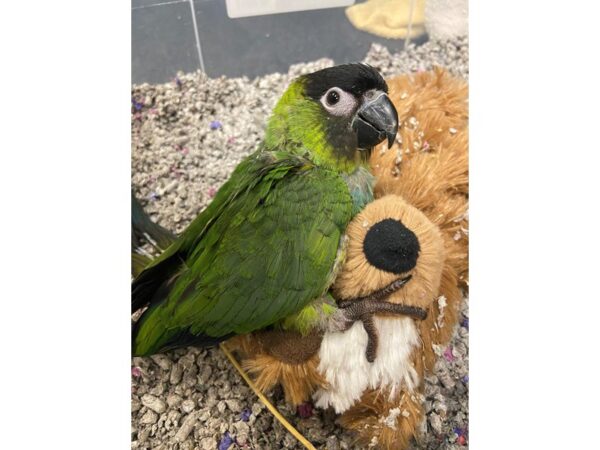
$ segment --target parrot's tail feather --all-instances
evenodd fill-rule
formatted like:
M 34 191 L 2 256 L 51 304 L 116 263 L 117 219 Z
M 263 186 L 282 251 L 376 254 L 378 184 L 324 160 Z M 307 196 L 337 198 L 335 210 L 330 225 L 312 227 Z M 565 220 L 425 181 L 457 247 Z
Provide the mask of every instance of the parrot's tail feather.
M 235 333 L 231 333 L 219 337 L 215 337 L 204 334 L 195 335 L 184 329 L 173 332 L 166 335 L 157 341 L 153 342 L 151 346 L 145 345 L 143 341 L 139 342 L 138 336 L 145 320 L 150 319 L 147 315 L 152 313 L 152 308 L 148 308 L 135 323 L 132 324 L 132 356 L 147 356 L 189 346 L 200 347 L 213 347 L 232 337 Z
M 161 264 L 143 270 L 135 279 L 132 284 L 131 309 L 131 314 L 146 306 L 155 304 L 165 299 L 168 294 L 174 280 L 172 276 L 173 271 L 178 261 L 178 258 L 169 258 Z
M 132 192 L 132 274 L 135 279 L 132 285 L 131 310 L 132 314 L 144 307 L 163 299 L 165 294 L 165 285 L 171 277 L 175 268 L 180 261 L 176 254 L 151 268 L 146 269 L 153 259 L 152 255 L 140 246 L 144 242 L 148 242 L 158 251 L 163 251 L 173 243 L 176 238 L 174 234 L 152 221 Z
M 131 272 L 133 277 L 137 277 L 143 270 L 152 260 L 151 256 L 135 252 L 131 254 Z
M 152 221 L 132 192 L 131 207 L 132 205 L 132 252 L 141 247 L 143 241 L 149 242 L 156 250 L 161 251 L 165 249 L 175 241 L 176 236 L 168 230 Z

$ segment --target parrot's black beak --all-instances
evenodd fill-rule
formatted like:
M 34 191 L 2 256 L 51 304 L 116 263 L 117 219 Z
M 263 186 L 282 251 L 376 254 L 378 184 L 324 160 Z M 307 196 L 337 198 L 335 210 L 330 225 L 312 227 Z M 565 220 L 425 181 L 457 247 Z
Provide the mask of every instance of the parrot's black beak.
M 356 113 L 351 125 L 353 130 L 357 133 L 358 143 L 358 149 L 363 150 L 370 149 L 387 138 L 389 148 L 393 145 L 398 129 L 398 115 L 396 109 L 385 92 L 378 91 L 374 97 L 366 100 Z

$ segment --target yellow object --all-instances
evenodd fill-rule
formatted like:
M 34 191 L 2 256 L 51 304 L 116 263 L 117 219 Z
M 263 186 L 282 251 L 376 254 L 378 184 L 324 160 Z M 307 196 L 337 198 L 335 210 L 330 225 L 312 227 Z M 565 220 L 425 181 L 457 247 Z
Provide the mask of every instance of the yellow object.
M 316 448 L 292 425 L 287 421 L 270 401 L 260 392 L 229 350 L 223 342 L 219 346 L 221 349 L 249 386 L 273 415 L 293 436 L 309 450 L 316 450 Z
M 389 39 L 396 39 L 415 38 L 425 33 L 424 24 L 424 20 L 425 0 L 368 0 L 367 2 L 354 5 L 346 9 L 346 14 L 351 23 L 358 29 L 364 31 Z M 414 3 L 412 13 L 412 25 L 411 22 L 411 3 Z

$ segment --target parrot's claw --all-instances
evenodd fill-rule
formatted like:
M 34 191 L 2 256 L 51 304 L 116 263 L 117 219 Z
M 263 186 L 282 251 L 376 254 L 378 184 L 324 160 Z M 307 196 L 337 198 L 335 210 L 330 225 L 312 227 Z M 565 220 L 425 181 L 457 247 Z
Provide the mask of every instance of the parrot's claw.
M 375 292 L 368 296 L 354 299 L 343 300 L 338 302 L 338 309 L 330 318 L 328 324 L 328 331 L 333 332 L 342 332 L 347 330 L 357 321 L 361 320 L 368 337 L 368 341 L 366 351 L 366 357 L 369 362 L 373 362 L 376 358 L 378 339 L 377 331 L 373 319 L 373 315 L 379 313 L 385 313 L 409 316 L 419 320 L 424 320 L 427 316 L 427 311 L 419 307 L 393 303 L 383 300 L 390 294 L 401 288 L 410 278 L 410 276 L 403 279 L 397 280 L 384 288 Z

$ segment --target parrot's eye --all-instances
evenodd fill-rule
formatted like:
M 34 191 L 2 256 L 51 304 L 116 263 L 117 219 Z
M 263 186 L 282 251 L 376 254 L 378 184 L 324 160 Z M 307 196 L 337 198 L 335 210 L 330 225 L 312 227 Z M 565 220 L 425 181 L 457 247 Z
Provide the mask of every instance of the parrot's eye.
M 337 87 L 333 87 L 324 94 L 321 99 L 321 104 L 332 114 L 338 116 L 349 116 L 354 110 L 357 104 L 357 101 L 354 96 Z
M 331 90 L 327 95 L 327 102 L 330 106 L 334 105 L 339 102 L 340 97 L 338 92 L 334 90 Z

